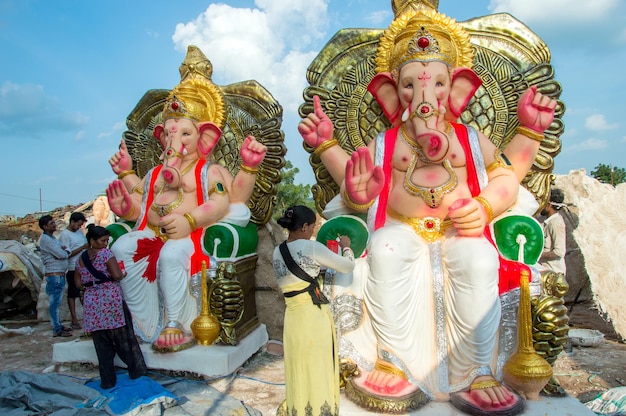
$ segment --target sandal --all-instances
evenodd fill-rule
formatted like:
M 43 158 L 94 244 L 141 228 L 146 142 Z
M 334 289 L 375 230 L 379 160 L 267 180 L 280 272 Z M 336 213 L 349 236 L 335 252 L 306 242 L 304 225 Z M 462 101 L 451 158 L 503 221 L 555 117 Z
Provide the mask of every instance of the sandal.
M 71 324 L 71 328 L 75 330 L 79 330 L 82 329 L 81 325 L 77 322 Z
M 71 337 L 72 335 L 72 333 L 68 331 L 62 330 L 60 330 L 53 334 L 53 337 Z

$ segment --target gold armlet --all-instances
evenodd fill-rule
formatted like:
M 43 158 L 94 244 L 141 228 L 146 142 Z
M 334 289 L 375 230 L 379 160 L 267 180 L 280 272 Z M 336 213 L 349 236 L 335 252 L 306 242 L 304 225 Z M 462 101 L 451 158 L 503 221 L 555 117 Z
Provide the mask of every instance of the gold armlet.
M 486 167 L 486 172 L 489 173 L 494 170 L 501 167 L 510 170 L 514 170 L 513 167 L 508 159 L 501 150 L 496 148 L 494 155 L 494 161 Z
M 208 196 L 210 196 L 214 193 L 216 192 L 221 195 L 221 194 L 225 194 L 229 192 L 227 190 L 221 182 L 215 182 L 212 187 L 208 190 Z
M 143 195 L 144 193 L 143 189 L 139 186 L 141 184 L 141 180 L 131 189 L 130 193 L 138 193 L 139 195 Z
M 240 165 L 240 170 L 244 172 L 249 174 L 254 175 L 258 173 L 259 169 L 258 167 L 250 167 L 243 164 Z
M 134 205 L 131 205 L 131 207 L 130 211 L 126 214 L 122 216 L 119 217 L 122 218 L 122 219 L 128 221 L 132 221 L 132 219 L 131 219 L 135 211 L 135 209 Z
M 366 210 L 373 205 L 374 201 L 373 199 L 369 202 L 365 204 L 358 204 L 351 200 L 345 189 L 344 190 L 342 194 L 344 200 L 347 206 L 357 211 L 362 211 Z
M 493 221 L 494 215 L 493 210 L 491 205 L 485 198 L 480 196 L 477 196 L 473 198 L 478 201 L 483 207 L 486 213 L 487 219 L 487 223 L 491 223 L 492 219 Z
M 117 177 L 118 177 L 119 181 L 120 180 L 129 175 L 136 174 L 135 170 L 130 169 L 132 170 L 127 170 L 119 173 Z
M 335 139 L 331 139 L 324 142 L 318 146 L 314 149 L 314 153 L 319 156 L 320 155 L 327 150 L 332 147 L 338 144 L 338 141 Z
M 543 133 L 539 133 L 527 127 L 523 126 L 518 126 L 516 132 L 529 138 L 532 140 L 536 141 L 541 143 L 545 137 Z
M 197 229 L 196 221 L 191 214 L 192 213 L 185 213 L 184 216 L 187 220 L 190 226 L 192 232 L 193 231 Z
M 386 362 L 379 360 L 377 360 L 375 364 L 375 369 L 383 372 L 397 376 L 407 381 L 407 377 L 405 373 L 396 367 Z

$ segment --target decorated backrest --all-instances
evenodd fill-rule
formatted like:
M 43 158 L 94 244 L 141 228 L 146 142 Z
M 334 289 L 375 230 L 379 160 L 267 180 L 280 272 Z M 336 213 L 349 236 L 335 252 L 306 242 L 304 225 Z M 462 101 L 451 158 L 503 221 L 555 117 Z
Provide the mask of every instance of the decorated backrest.
M 546 44 L 526 26 L 509 14 L 496 14 L 459 22 L 468 32 L 474 49 L 474 69 L 482 80 L 482 84 L 461 116 L 462 121 L 475 127 L 487 135 L 501 149 L 512 139 L 519 124 L 516 115 L 518 98 L 529 87 L 535 85 L 542 94 L 558 99 L 561 93 L 561 86 L 554 78 L 554 71 L 550 63 L 550 52 Z M 380 132 L 391 126 L 377 102 L 366 88 L 375 74 L 375 58 L 379 38 L 385 29 L 344 29 L 337 32 L 310 65 L 307 71 L 307 79 L 310 85 L 304 91 L 305 102 L 299 108 L 300 117 L 304 117 L 313 110 L 313 96 L 318 94 L 326 113 L 332 121 L 335 128 L 334 136 L 348 153 L 370 142 Z M 562 119 L 565 109 L 564 104 L 558 100 L 554 121 L 548 129 L 532 168 L 523 181 L 523 185 L 534 194 L 542 208 L 548 200 L 553 177 L 554 158 L 561 150 L 560 136 L 564 130 Z M 319 213 L 338 192 L 338 187 L 310 146 L 303 144 L 310 155 L 310 163 L 317 178 L 312 190 Z M 419 8 L 430 7 L 437 9 L 439 0 L 392 0 L 391 5 L 396 16 L 408 7 Z
M 250 80 L 224 86 L 218 86 L 224 96 L 225 104 L 226 118 L 221 137 L 211 154 L 211 161 L 223 165 L 234 175 L 238 172 L 241 162 L 239 155 L 240 146 L 247 136 L 251 135 L 267 146 L 268 151 L 259 171 L 254 192 L 248 204 L 251 210 L 253 222 L 259 225 L 265 224 L 271 217 L 277 192 L 277 187 L 281 180 L 280 170 L 284 166 L 286 150 L 284 143 L 284 135 L 281 129 L 282 117 L 282 107 L 264 87 L 254 80 Z M 129 115 L 126 122 L 128 129 L 123 134 L 134 164 L 133 168 L 141 178 L 153 167 L 159 164 L 163 148 L 153 134 L 154 127 L 162 122 L 162 110 L 170 90 L 162 89 L 154 89 L 146 92 Z M 189 46 L 186 58 L 180 67 L 181 79 L 192 73 L 196 76 L 203 76 L 210 80 L 212 75 L 212 64 L 196 46 Z

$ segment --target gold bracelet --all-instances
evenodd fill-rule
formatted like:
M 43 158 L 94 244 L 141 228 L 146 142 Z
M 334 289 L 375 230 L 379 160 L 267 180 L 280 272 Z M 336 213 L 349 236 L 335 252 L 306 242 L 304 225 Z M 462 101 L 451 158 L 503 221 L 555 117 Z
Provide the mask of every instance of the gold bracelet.
M 258 167 L 250 167 L 243 164 L 240 165 L 240 170 L 252 175 L 254 175 L 258 173 L 259 169 Z
M 184 216 L 187 220 L 190 226 L 191 230 L 192 231 L 193 231 L 197 228 L 195 220 L 191 214 L 192 213 L 185 213 Z
M 392 365 L 383 361 L 379 360 L 377 360 L 375 364 L 375 369 L 383 372 L 397 376 L 407 381 L 407 377 L 405 373 L 399 369 Z
M 536 141 L 541 143 L 545 137 L 543 133 L 540 133 L 533 130 L 527 127 L 523 126 L 518 126 L 516 132 L 529 138 L 532 140 Z
M 332 147 L 338 144 L 338 141 L 335 139 L 331 139 L 324 142 L 318 146 L 314 149 L 314 153 L 319 156 L 320 155 L 331 147 Z
M 487 218 L 487 223 L 491 223 L 492 219 L 493 221 L 494 215 L 493 210 L 491 205 L 484 197 L 480 196 L 477 196 L 473 198 L 478 201 L 483 207 L 485 211 Z
M 130 169 L 132 170 L 127 170 L 119 173 L 118 175 L 118 179 L 120 179 L 120 180 L 129 175 L 136 174 L 135 170 Z
M 375 200 L 371 200 L 370 202 L 363 204 L 358 204 L 351 200 L 345 189 L 344 190 L 342 195 L 346 205 L 354 210 L 358 211 L 362 211 L 366 210 L 373 205 L 374 201 Z
M 125 215 L 119 217 L 127 221 L 132 221 L 132 219 L 131 218 L 134 213 L 134 205 L 131 205 L 131 208 L 129 213 Z

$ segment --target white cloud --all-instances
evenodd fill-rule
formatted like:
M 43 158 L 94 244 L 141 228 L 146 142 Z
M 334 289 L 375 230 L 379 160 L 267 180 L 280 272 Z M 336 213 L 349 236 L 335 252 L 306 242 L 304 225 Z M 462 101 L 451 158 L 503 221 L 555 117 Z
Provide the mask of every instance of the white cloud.
M 605 119 L 604 115 L 598 114 L 594 114 L 586 118 L 585 122 L 585 126 L 588 130 L 593 131 L 604 131 L 616 129 L 619 126 L 616 124 L 609 124 Z
M 109 131 L 102 132 L 98 134 L 98 138 L 102 138 L 109 137 L 117 133 L 124 131 L 126 127 L 124 122 L 116 122 L 111 128 Z
M 577 152 L 586 151 L 593 151 L 606 149 L 608 147 L 608 143 L 606 140 L 593 138 L 590 138 L 582 142 L 569 146 L 564 150 Z
M 305 70 L 318 52 L 312 50 L 314 43 L 325 37 L 324 29 L 328 20 L 326 0 L 256 0 L 257 9 L 237 8 L 224 4 L 211 4 L 202 14 L 192 21 L 178 24 L 172 38 L 178 50 L 185 51 L 188 45 L 195 45 L 201 49 L 213 65 L 214 71 L 213 81 L 222 85 L 253 79 L 260 83 L 273 94 L 283 107 L 285 113 L 296 113 L 298 105 L 302 102 L 302 92 L 306 85 Z
M 595 0 L 591 2 L 586 0 L 527 0 L 523 1 L 515 0 L 491 0 L 488 9 L 495 13 L 507 12 L 515 16 L 522 21 L 529 23 L 545 21 L 578 22 L 596 22 L 611 18 L 612 12 L 619 6 L 620 0 Z
M 379 11 L 375 11 L 371 13 L 367 16 L 365 20 L 373 25 L 373 27 L 386 27 L 393 19 L 393 14 L 391 10 L 381 10 Z

